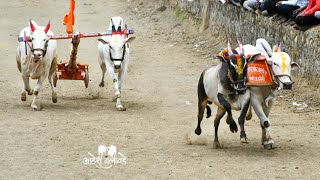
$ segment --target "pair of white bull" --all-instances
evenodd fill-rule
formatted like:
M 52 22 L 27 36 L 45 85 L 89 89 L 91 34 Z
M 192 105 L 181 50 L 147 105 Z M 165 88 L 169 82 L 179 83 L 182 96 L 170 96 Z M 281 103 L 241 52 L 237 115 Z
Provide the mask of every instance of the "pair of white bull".
M 224 57 L 218 57 L 222 62 L 218 64 L 207 68 L 202 74 L 199 81 L 198 90 L 198 97 L 199 101 L 198 106 L 198 125 L 195 131 L 197 135 L 201 135 L 201 129 L 200 125 L 203 117 L 204 110 L 207 104 L 208 103 L 212 102 L 218 106 L 218 109 L 214 121 L 215 131 L 214 146 L 219 148 L 220 144 L 218 138 L 218 129 L 220 121 L 226 112 L 228 113 L 227 122 L 230 126 L 230 130 L 235 133 L 238 129 L 233 119 L 231 109 L 236 110 L 242 110 L 239 119 L 240 129 L 241 127 L 240 138 L 241 142 L 247 142 L 247 138 L 244 129 L 244 118 L 251 119 L 252 115 L 251 110 L 251 106 L 248 115 L 247 112 L 250 104 L 251 104 L 260 121 L 262 132 L 262 143 L 266 149 L 271 149 L 274 143 L 270 131 L 270 126 L 271 124 L 268 116 L 275 100 L 275 94 L 278 89 L 282 88 L 287 89 L 291 89 L 293 83 L 291 79 L 291 70 L 299 67 L 296 63 L 292 62 L 290 56 L 286 53 L 281 51 L 281 47 L 277 47 L 273 52 L 268 42 L 264 39 L 258 39 L 256 42 L 256 47 L 248 44 L 243 46 L 239 42 L 239 47 L 235 50 L 240 54 L 233 54 L 232 49 L 228 43 L 228 52 L 230 60 L 225 60 Z M 246 74 L 248 61 L 257 59 L 260 54 L 266 57 L 269 65 L 271 66 L 271 72 L 277 86 L 257 86 L 249 87 L 245 92 L 243 89 L 239 89 L 239 84 L 244 87 L 246 87 L 246 77 L 234 81 L 238 74 Z M 210 117 L 211 113 L 210 107 L 207 105 L 207 117 Z M 249 59 L 245 58 L 249 55 L 254 55 Z M 238 60 L 241 64 L 236 64 Z
M 20 42 L 17 49 L 16 58 L 18 68 L 22 75 L 23 82 L 24 82 L 21 95 L 21 100 L 26 102 L 26 94 L 33 95 L 33 100 L 31 106 L 34 110 L 40 110 L 41 108 L 38 95 L 42 85 L 45 79 L 48 78 L 50 84 L 52 89 L 52 100 L 55 104 L 57 101 L 57 95 L 55 87 L 53 85 L 53 75 L 56 70 L 57 62 L 57 50 L 56 52 L 57 45 L 56 40 L 50 40 L 47 35 L 54 35 L 50 28 L 50 22 L 46 27 L 38 26 L 35 22 L 30 21 L 29 26 L 23 29 L 20 33 L 20 37 L 28 36 L 32 36 L 32 43 L 27 42 L 27 46 L 24 42 Z M 129 44 L 135 37 L 128 38 L 120 32 L 115 32 L 115 34 L 111 36 L 101 38 L 98 46 L 99 52 L 99 63 L 103 73 L 100 85 L 102 88 L 104 85 L 104 77 L 106 70 L 113 81 L 116 101 L 116 109 L 121 111 L 125 110 L 120 100 L 122 83 L 126 75 L 129 61 L 129 55 L 130 51 Z M 116 31 L 115 26 L 120 31 L 124 29 L 124 23 L 122 17 L 112 17 L 108 30 Z M 33 79 L 38 79 L 34 89 L 32 90 L 29 83 L 30 76 Z M 115 76 L 118 71 L 118 77 Z

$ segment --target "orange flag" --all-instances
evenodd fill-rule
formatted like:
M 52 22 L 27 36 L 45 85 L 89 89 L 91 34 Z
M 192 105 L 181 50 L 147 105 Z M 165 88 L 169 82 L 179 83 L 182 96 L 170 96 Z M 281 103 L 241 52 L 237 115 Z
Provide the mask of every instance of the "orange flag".
M 66 31 L 69 35 L 70 34 L 74 32 L 73 27 L 75 18 L 74 17 L 74 12 L 73 14 L 75 7 L 75 0 L 70 0 L 70 6 L 69 13 L 65 15 L 64 20 L 63 19 L 65 26 L 66 24 Z

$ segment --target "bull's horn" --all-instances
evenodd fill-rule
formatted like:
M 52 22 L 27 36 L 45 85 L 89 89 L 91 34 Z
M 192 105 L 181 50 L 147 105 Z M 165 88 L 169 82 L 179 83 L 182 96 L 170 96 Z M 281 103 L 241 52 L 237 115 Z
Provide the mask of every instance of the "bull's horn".
M 32 32 L 34 32 L 36 30 L 33 24 L 32 23 L 31 18 L 30 20 L 30 27 Z
M 240 53 L 243 54 L 244 54 L 244 51 L 242 43 L 237 39 L 238 45 L 239 45 Z
M 275 46 L 274 44 L 272 51 L 275 52 L 279 51 L 278 50 L 278 46 L 279 48 L 278 42 Z
M 123 31 L 121 29 L 122 21 L 120 19 L 120 21 L 117 31 L 119 32 Z
M 282 52 L 282 46 L 283 46 L 281 42 L 280 43 L 278 47 L 278 51 L 276 52 Z
M 114 23 L 112 18 L 111 17 L 111 22 L 114 27 Z
M 46 34 L 50 28 L 50 19 L 49 21 L 45 29 L 44 30 Z
M 116 31 L 113 20 L 112 19 L 111 17 L 112 28 L 112 32 L 116 32 Z
M 233 54 L 231 46 L 229 40 L 227 46 L 228 52 L 228 56 L 231 56 Z
M 269 57 L 272 57 L 272 52 L 266 48 L 263 44 L 262 42 L 261 44 L 262 46 L 267 53 Z

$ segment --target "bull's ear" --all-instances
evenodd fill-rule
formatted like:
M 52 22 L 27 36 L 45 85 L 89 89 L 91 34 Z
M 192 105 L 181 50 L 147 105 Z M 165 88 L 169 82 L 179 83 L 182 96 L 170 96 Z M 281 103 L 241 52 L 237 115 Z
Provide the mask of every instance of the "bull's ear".
M 248 61 L 249 62 L 253 61 L 254 62 L 259 58 L 261 54 L 259 53 L 257 54 L 255 54 L 250 57 Z
M 292 62 L 291 64 L 291 68 L 292 70 L 296 70 L 300 69 L 300 67 L 296 62 Z
M 215 57 L 220 60 L 222 62 L 227 62 L 227 60 L 222 56 L 219 55 Z
M 109 42 L 104 40 L 105 39 L 100 38 L 97 40 L 104 44 L 109 44 Z
M 126 43 L 130 43 L 137 37 L 130 37 L 128 38 L 127 38 L 123 41 Z

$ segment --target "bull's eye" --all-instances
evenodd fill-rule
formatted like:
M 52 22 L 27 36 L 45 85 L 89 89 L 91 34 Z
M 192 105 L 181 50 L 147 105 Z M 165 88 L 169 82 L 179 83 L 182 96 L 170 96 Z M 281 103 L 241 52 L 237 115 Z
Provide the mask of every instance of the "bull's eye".
M 276 66 L 280 66 L 278 64 L 274 63 L 272 63 Z

